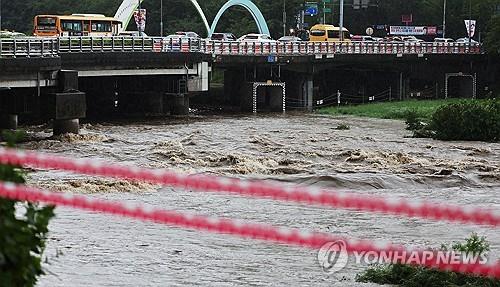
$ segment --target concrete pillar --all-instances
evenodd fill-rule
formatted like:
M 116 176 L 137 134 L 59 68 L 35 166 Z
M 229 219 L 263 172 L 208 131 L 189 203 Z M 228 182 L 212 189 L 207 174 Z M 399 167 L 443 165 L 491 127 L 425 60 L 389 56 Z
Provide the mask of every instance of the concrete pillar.
M 274 112 L 283 112 L 283 89 L 280 85 L 275 87 L 270 87 L 269 90 L 269 106 L 271 111 Z
M 53 132 L 54 136 L 60 135 L 68 133 L 78 134 L 79 132 L 79 119 L 72 119 L 68 120 L 54 120 L 53 127 Z
M 304 106 L 307 110 L 308 111 L 313 111 L 313 106 L 314 88 L 313 75 L 308 75 L 305 81 L 304 85 L 303 96 L 303 100 L 305 104 Z
M 3 115 L 0 115 L 0 129 L 4 129 L 15 130 L 18 128 L 18 115 L 14 114 L 7 114 Z
M 189 113 L 189 96 L 184 94 L 178 94 L 174 95 L 170 95 L 171 105 L 171 115 L 188 115 Z

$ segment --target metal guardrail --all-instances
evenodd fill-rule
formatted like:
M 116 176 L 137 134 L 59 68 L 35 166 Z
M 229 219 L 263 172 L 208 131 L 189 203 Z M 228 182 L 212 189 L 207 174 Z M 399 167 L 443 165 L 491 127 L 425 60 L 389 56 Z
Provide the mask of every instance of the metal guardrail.
M 340 43 L 332 42 L 271 42 L 267 43 L 257 42 L 225 42 L 206 40 L 161 38 L 157 37 L 70 37 L 44 38 L 28 37 L 25 38 L 0 39 L 0 57 L 39 57 L 56 56 L 62 53 L 85 53 L 118 52 L 198 52 L 216 56 L 220 55 L 261 56 L 275 55 L 280 56 L 333 56 L 337 54 L 367 55 L 371 54 L 392 55 L 399 55 L 450 54 L 482 54 L 482 45 L 474 43 L 437 43 L 363 42 Z
M 57 42 L 57 39 L 53 38 L 36 38 L 30 37 L 28 38 L 6 38 L 0 39 L 0 57 L 51 57 L 56 56 L 59 54 Z

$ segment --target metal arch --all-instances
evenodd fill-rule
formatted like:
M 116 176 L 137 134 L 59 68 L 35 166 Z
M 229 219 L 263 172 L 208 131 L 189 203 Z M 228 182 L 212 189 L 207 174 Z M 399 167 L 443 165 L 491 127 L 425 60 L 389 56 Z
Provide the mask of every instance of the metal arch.
M 220 9 L 216 16 L 212 25 L 208 36 L 210 37 L 215 32 L 218 22 L 222 16 L 227 10 L 233 6 L 239 6 L 243 7 L 250 12 L 254 20 L 258 27 L 260 33 L 270 35 L 270 32 L 266 21 L 263 15 L 256 5 L 252 1 L 248 0 L 230 0 Z
M 121 5 L 118 9 L 114 17 L 119 20 L 123 23 L 122 32 L 127 27 L 135 11 L 138 7 L 138 0 L 124 0 Z M 210 26 L 208 22 L 207 18 L 197 0 L 189 0 L 194 5 L 202 19 L 206 28 L 208 34 L 210 31 Z M 140 0 L 142 4 L 146 0 Z

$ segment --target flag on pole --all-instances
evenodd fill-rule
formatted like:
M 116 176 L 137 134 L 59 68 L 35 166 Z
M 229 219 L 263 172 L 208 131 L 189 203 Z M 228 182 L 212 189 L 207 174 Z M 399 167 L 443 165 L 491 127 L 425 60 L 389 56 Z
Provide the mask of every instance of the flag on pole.
M 468 32 L 468 37 L 470 38 L 474 37 L 476 29 L 476 20 L 465 20 L 466 29 Z
M 137 28 L 141 35 L 145 31 L 146 25 L 146 9 L 139 9 L 141 10 L 136 10 L 134 13 L 134 17 L 137 27 Z

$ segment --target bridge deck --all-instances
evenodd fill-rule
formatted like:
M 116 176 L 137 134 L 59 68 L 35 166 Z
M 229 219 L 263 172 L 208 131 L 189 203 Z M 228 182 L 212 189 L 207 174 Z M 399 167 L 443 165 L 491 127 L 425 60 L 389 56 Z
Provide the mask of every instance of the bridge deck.
M 253 56 L 291 56 L 296 57 L 325 55 L 332 58 L 337 54 L 358 55 L 424 55 L 431 54 L 436 55 L 483 54 L 482 45 L 474 43 L 433 43 L 399 42 L 352 42 L 348 43 L 322 42 L 270 42 L 266 43 L 258 42 L 225 42 L 206 40 L 198 40 L 184 39 L 176 40 L 164 38 L 132 37 L 77 37 L 39 38 L 28 37 L 28 38 L 0 39 L 0 57 L 50 57 L 68 53 L 146 52 L 169 53 L 173 52 L 188 53 L 199 53 L 216 56 L 218 55 Z

